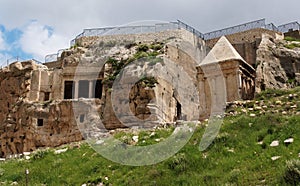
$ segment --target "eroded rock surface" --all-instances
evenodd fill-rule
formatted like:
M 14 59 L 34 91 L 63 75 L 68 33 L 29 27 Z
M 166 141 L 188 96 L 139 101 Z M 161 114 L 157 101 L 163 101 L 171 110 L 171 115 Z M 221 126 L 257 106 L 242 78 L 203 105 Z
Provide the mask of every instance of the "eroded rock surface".
M 282 40 L 278 40 L 274 39 L 267 35 L 264 35 L 261 43 L 257 51 L 256 87 L 256 92 L 260 92 L 267 89 L 285 89 L 293 87 L 299 85 L 300 81 L 299 82 L 300 62 L 300 48 L 296 47 L 290 50 L 289 47 L 293 42 Z

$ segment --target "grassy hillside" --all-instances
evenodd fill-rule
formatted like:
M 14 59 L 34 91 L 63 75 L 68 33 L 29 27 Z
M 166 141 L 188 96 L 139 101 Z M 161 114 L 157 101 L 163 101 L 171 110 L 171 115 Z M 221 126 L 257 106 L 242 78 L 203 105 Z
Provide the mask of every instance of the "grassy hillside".
M 292 174 L 292 178 L 296 179 L 300 182 L 300 177 L 297 178 L 297 170 L 300 176 L 300 163 L 296 161 L 290 165 L 292 171 L 288 172 L 286 166 L 288 160 L 299 160 L 300 146 L 300 88 L 288 91 L 267 91 L 257 96 L 257 100 L 245 102 L 237 102 L 230 107 L 219 134 L 212 145 L 204 152 L 199 151 L 199 144 L 205 129 L 205 124 L 198 127 L 188 144 L 174 156 L 156 165 L 138 167 L 124 166 L 110 161 L 103 158 L 84 143 L 68 145 L 68 150 L 60 154 L 54 154 L 54 150 L 38 151 L 31 155 L 31 160 L 12 160 L 0 163 L 0 185 L 9 185 L 13 182 L 25 185 L 25 169 L 29 169 L 29 185 L 80 185 L 85 184 L 95 185 L 101 183 L 108 185 L 288 185 L 288 173 Z M 172 132 L 172 128 L 154 131 L 139 133 L 139 141 L 137 145 L 142 145 L 143 141 L 149 144 L 156 143 L 156 139 L 162 139 L 166 137 Z M 115 135 L 129 143 L 133 134 L 126 132 L 119 132 Z M 293 138 L 294 142 L 288 145 L 283 141 L 289 138 Z M 275 147 L 269 145 L 275 140 L 279 140 L 279 146 Z M 272 160 L 276 155 L 278 159 Z

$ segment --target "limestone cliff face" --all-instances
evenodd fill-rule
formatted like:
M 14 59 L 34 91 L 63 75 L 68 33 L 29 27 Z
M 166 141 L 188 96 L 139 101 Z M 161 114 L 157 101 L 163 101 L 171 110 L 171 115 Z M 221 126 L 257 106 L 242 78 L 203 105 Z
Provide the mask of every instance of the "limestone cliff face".
M 53 147 L 72 142 L 82 140 L 82 136 L 76 124 L 72 109 L 75 105 L 70 101 L 59 100 L 37 101 L 32 101 L 33 89 L 38 82 L 34 82 L 33 74 L 37 71 L 45 72 L 49 71 L 44 65 L 39 65 L 32 61 L 21 62 L 14 63 L 0 70 L 0 136 L 0 157 L 7 157 L 8 155 L 19 154 L 25 151 L 31 151 L 41 147 Z
M 2 69 L 0 75 L 0 87 L 1 85 L 0 94 L 0 118 L 1 122 L 0 127 L 0 156 L 1 156 L 8 151 L 11 151 L 15 153 L 22 149 L 23 151 L 23 140 L 25 139 L 24 132 L 27 128 L 27 126 L 22 127 L 22 124 L 26 123 L 27 118 L 25 116 L 25 120 L 21 121 L 20 120 L 21 113 L 16 113 L 26 98 L 28 93 L 30 89 L 30 82 L 31 72 L 37 68 L 37 66 L 31 62 L 27 62 L 23 63 L 16 63 Z M 21 128 L 21 130 L 17 130 Z
M 191 105 L 185 100 L 195 100 L 191 90 L 196 87 L 196 63 L 206 54 L 204 41 L 191 33 L 183 30 L 165 32 L 120 36 L 84 37 L 77 41 L 76 45 L 64 51 L 57 61 L 40 65 L 32 61 L 16 62 L 0 70 L 0 157 L 6 157 L 28 151 L 32 151 L 41 147 L 54 147 L 72 142 L 79 141 L 90 136 L 100 137 L 105 129 L 113 129 L 123 127 L 152 127 L 165 122 L 171 123 L 179 119 L 196 120 L 198 112 L 196 103 L 194 103 L 193 109 L 189 109 Z M 119 86 L 113 87 L 119 76 L 123 82 Z M 190 51 L 181 52 L 188 42 Z M 131 82 L 134 76 L 137 81 Z M 178 85 L 176 89 L 171 85 Z
M 300 84 L 299 78 L 300 66 L 300 48 L 292 46 L 297 46 L 298 41 L 293 41 L 277 40 L 267 35 L 263 35 L 261 43 L 257 51 L 257 55 L 256 84 L 256 92 L 258 93 L 266 89 L 285 89 L 290 88 L 296 86 Z

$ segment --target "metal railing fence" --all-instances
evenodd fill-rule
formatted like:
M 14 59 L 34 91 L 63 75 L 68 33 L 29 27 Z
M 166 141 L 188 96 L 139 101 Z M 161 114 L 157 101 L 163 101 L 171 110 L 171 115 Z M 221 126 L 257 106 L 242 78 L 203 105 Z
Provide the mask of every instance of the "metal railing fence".
M 245 31 L 250 30 L 256 28 L 263 28 L 266 26 L 265 21 L 265 19 L 261 19 L 259 20 L 253 21 L 246 23 L 223 29 L 220 30 L 214 31 L 204 34 L 204 39 L 207 40 L 217 38 L 226 35 L 228 35 Z
M 184 29 L 192 33 L 205 40 L 208 40 L 221 37 L 221 36 L 233 34 L 253 29 L 258 28 L 262 28 L 273 31 L 282 32 L 287 32 L 291 30 L 300 30 L 300 25 L 298 22 L 294 22 L 278 26 L 277 28 L 273 23 L 267 24 L 265 23 L 265 19 L 261 19 L 246 23 L 218 30 L 210 32 L 204 34 L 199 31 L 191 26 L 179 20 L 176 22 L 163 23 L 159 23 L 152 25 L 127 26 L 115 27 L 98 28 L 84 29 L 83 32 L 78 35 L 71 41 L 70 46 L 74 46 L 76 44 L 76 40 L 82 37 L 89 36 L 93 36 L 116 35 L 129 34 L 150 33 L 160 32 L 162 31 L 180 29 Z M 56 59 L 60 56 L 63 50 L 58 51 L 58 53 L 45 56 L 45 63 L 58 60 Z
M 299 30 L 300 30 L 300 24 L 296 21 L 294 22 L 293 22 L 285 24 L 278 26 L 279 31 L 285 33 L 290 31 Z
M 22 61 L 26 61 L 25 60 L 20 58 L 17 56 L 7 59 L 5 62 L 0 63 L 0 69 L 4 68 L 2 67 L 8 66 L 13 63 Z M 43 62 L 41 62 L 35 59 L 30 59 L 33 61 L 38 64 L 43 64 Z

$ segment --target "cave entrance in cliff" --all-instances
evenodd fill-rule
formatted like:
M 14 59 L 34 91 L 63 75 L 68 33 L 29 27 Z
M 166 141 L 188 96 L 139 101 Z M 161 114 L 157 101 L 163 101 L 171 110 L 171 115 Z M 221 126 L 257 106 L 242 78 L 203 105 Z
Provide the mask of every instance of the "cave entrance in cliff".
M 78 97 L 81 98 L 89 98 L 89 81 L 87 80 L 80 80 L 79 83 L 79 88 Z
M 64 99 L 72 99 L 74 98 L 73 94 L 74 90 L 74 81 L 65 81 L 64 84 Z
M 44 95 L 44 101 L 49 101 L 50 97 L 50 92 L 45 92 Z
M 181 120 L 182 118 L 182 106 L 177 100 L 176 107 L 176 116 L 177 120 Z
M 37 119 L 37 125 L 38 127 L 42 127 L 44 124 L 44 120 L 42 119 Z
M 95 83 L 95 96 L 93 97 L 100 99 L 102 98 L 102 80 L 96 80 Z

